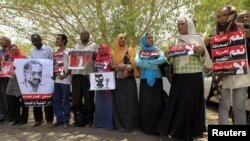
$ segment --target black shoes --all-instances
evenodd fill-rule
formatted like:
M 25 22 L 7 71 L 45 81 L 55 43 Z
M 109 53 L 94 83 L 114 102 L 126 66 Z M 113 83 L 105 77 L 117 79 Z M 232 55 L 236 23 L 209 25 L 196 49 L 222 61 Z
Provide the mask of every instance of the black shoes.
M 16 125 L 20 123 L 20 121 L 15 121 L 10 125 Z
M 6 120 L 4 118 L 0 118 L 0 122 L 4 122 Z
M 32 126 L 35 127 L 39 126 L 44 123 L 43 119 L 42 121 L 40 121 L 34 122 L 36 123 Z
M 27 122 L 23 121 L 22 121 L 18 124 L 21 126 L 27 124 Z

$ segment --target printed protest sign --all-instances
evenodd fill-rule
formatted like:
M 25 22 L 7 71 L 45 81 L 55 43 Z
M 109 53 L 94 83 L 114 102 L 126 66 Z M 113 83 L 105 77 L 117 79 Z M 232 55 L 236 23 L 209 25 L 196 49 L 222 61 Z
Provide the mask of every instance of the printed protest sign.
M 53 72 L 53 64 L 52 60 L 48 59 L 15 59 L 14 62 L 14 66 L 16 67 L 15 72 L 21 92 L 24 102 L 26 106 L 33 106 L 37 107 L 48 106 L 52 105 L 52 98 L 54 90 L 54 81 L 52 80 Z
M 104 72 L 100 73 L 90 73 L 90 81 L 91 87 L 90 85 L 90 90 L 114 90 L 115 88 L 115 81 L 114 72 Z

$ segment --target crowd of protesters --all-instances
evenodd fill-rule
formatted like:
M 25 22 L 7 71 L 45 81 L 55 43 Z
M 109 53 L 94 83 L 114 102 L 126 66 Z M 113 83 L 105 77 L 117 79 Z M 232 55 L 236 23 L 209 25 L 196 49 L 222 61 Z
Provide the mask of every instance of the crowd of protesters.
M 206 130 L 205 115 L 204 84 L 203 79 L 204 69 L 211 69 L 211 47 L 209 39 L 205 41 L 202 36 L 195 31 L 195 24 L 193 20 L 186 17 L 178 19 L 177 24 L 178 34 L 173 45 L 186 45 L 195 44 L 194 55 L 178 56 L 171 56 L 169 50 L 163 52 L 155 45 L 152 33 L 147 32 L 142 35 L 140 39 L 140 48 L 137 52 L 133 47 L 128 46 L 125 34 L 120 34 L 116 37 L 113 51 L 110 50 L 110 45 L 106 43 L 98 45 L 90 40 L 90 34 L 87 30 L 83 30 L 80 34 L 80 43 L 74 47 L 74 50 L 79 50 L 90 51 L 94 54 L 84 69 L 76 69 L 72 70 L 68 69 L 69 57 L 69 51 L 67 47 L 68 40 L 66 34 L 57 34 L 55 42 L 58 48 L 54 51 L 49 47 L 42 43 L 42 37 L 38 34 L 31 35 L 31 41 L 34 48 L 31 53 L 31 59 L 49 59 L 53 60 L 53 53 L 63 53 L 63 65 L 66 72 L 62 75 L 53 75 L 54 85 L 53 101 L 52 105 L 43 107 L 33 107 L 34 118 L 35 120 L 34 127 L 39 126 L 45 122 L 45 126 L 52 127 L 61 125 L 65 128 L 69 128 L 71 111 L 70 96 L 72 100 L 73 121 L 72 125 L 78 127 L 89 127 L 102 128 L 116 130 L 123 132 L 132 132 L 136 130 L 140 130 L 146 134 L 157 135 L 162 135 L 172 138 L 177 138 L 183 140 L 193 140 L 196 138 L 201 137 Z M 234 124 L 239 125 L 243 125 L 247 124 L 245 105 L 247 98 L 247 92 L 250 85 L 250 73 L 241 75 L 231 75 L 220 77 L 213 77 L 215 86 L 211 88 L 211 92 L 214 89 L 221 93 L 218 111 L 219 119 L 218 124 L 224 125 L 228 124 L 231 93 L 233 100 Z M 28 123 L 29 107 L 26 107 L 17 81 L 16 74 L 12 77 L 0 77 L 0 122 L 6 121 L 13 122 L 12 125 L 23 125 Z M 248 55 L 250 52 L 250 30 L 250 12 L 245 11 L 237 13 L 234 7 L 230 6 L 225 6 L 218 10 L 216 17 L 216 30 L 214 35 L 221 35 L 240 30 L 245 32 L 247 51 Z M 115 90 L 98 91 L 90 91 L 90 81 L 89 74 L 94 72 L 114 72 L 116 86 Z M 20 59 L 29 58 L 22 54 L 21 47 L 11 43 L 10 39 L 4 36 L 0 38 L 0 45 L 2 48 L 0 52 L 0 62 L 12 62 L 16 59 Z M 172 75 L 170 92 L 167 96 L 163 89 L 162 72 L 159 66 L 166 63 L 172 66 Z M 137 89 L 136 78 L 140 78 L 139 93 Z M 249 62 L 246 69 L 249 69 Z M 44 119 L 43 110 L 45 114 L 45 121 Z

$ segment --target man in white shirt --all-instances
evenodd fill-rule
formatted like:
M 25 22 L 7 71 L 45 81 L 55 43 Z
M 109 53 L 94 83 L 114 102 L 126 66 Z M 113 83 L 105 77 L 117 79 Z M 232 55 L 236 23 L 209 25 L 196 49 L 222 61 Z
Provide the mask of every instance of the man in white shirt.
M 93 72 L 93 56 L 92 59 L 86 65 L 84 69 L 72 70 L 72 75 L 73 73 L 72 80 L 72 101 L 74 114 L 74 118 L 75 126 L 84 126 L 88 127 L 92 126 L 93 122 L 94 104 L 94 93 L 93 91 L 89 91 L 90 85 L 89 77 L 89 73 Z M 90 40 L 90 35 L 88 31 L 84 30 L 80 33 L 81 44 L 80 42 L 75 48 L 75 50 L 92 51 L 94 57 L 98 48 L 97 44 L 91 41 Z M 82 101 L 82 100 L 84 97 L 84 105 Z M 86 109 L 84 109 L 84 106 L 86 106 Z
M 36 47 L 32 50 L 31 58 L 34 59 L 52 59 L 52 50 L 51 48 L 46 46 L 42 43 L 42 39 L 41 39 L 40 35 L 36 34 L 32 34 L 34 35 L 31 35 L 31 40 L 32 44 Z M 44 121 L 43 120 L 43 116 L 42 107 L 34 107 L 33 109 L 34 113 L 35 123 L 33 126 L 35 126 L 33 127 L 41 125 Z M 47 126 L 51 127 L 53 123 L 53 119 L 54 115 L 53 113 L 53 109 L 52 105 L 50 106 L 48 106 L 44 107 L 45 117 L 47 124 Z

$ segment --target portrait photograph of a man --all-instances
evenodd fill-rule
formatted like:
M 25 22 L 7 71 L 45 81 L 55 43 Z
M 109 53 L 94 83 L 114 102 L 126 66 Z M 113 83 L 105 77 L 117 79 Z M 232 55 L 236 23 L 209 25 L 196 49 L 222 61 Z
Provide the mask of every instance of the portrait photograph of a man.
M 48 59 L 17 59 L 14 61 L 15 71 L 20 89 L 24 100 L 30 101 L 34 100 L 33 104 L 29 106 L 35 106 L 35 103 L 38 103 L 42 101 L 46 100 L 46 102 L 42 102 L 46 105 L 48 99 L 49 101 L 52 97 L 53 91 L 54 91 L 54 87 L 53 83 L 54 83 L 53 79 L 51 78 L 53 75 L 53 64 L 52 60 Z
M 38 89 L 43 89 L 42 87 L 45 85 L 41 84 L 42 79 L 42 75 L 43 67 L 41 63 L 35 60 L 33 60 L 28 62 L 24 65 L 23 69 L 24 73 L 23 72 L 24 76 L 25 77 L 23 82 L 21 82 L 22 87 L 26 87 L 30 92 L 37 93 L 38 91 Z

